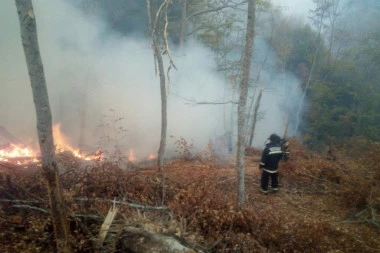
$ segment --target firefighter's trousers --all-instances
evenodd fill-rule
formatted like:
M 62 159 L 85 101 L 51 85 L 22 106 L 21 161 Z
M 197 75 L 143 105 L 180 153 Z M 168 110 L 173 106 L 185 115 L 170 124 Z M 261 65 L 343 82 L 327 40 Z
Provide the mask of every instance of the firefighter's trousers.
M 271 183 L 272 189 L 277 190 L 278 188 L 278 173 L 277 171 L 273 172 L 268 172 L 268 171 L 264 169 L 262 170 L 261 181 L 261 189 L 264 191 L 268 191 L 269 179 L 269 178 L 271 179 Z

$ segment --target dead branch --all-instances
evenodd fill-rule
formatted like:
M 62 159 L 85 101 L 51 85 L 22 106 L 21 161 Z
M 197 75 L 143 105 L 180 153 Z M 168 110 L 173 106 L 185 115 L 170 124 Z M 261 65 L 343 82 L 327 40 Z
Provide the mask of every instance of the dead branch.
M 177 69 L 173 61 L 171 53 L 169 48 L 167 36 L 168 35 L 167 28 L 169 23 L 168 20 L 168 3 L 166 3 L 165 10 L 165 16 L 164 33 L 165 51 L 168 55 L 169 61 L 169 66 L 167 71 L 168 85 L 168 90 L 170 90 L 169 88 L 170 82 L 170 78 L 169 74 L 172 67 L 177 70 Z M 165 2 L 167 2 L 166 0 Z
M 175 93 L 171 92 L 170 94 L 171 94 L 186 101 L 188 101 L 189 102 L 184 104 L 199 105 L 216 105 L 233 104 L 238 104 L 238 102 L 233 100 L 217 102 L 217 101 L 212 102 L 204 101 L 197 101 L 194 99 L 187 98 L 179 95 Z
M 126 202 L 122 201 L 117 201 L 101 199 L 82 198 L 75 198 L 74 201 L 79 202 L 89 202 L 93 201 L 105 203 L 111 203 L 115 202 L 115 204 L 129 206 L 127 207 L 134 208 L 145 210 L 152 210 L 163 211 L 168 209 L 168 207 L 166 206 L 148 206 L 131 203 Z
M 239 3 L 236 3 L 234 4 L 230 2 L 218 7 L 214 8 L 212 8 L 201 11 L 194 13 L 193 14 L 188 16 L 187 19 L 190 19 L 197 16 L 212 12 L 216 12 L 227 8 L 236 8 L 241 5 L 247 3 L 247 0 L 245 0 Z
M 19 185 L 15 184 L 14 184 L 11 182 L 10 182 L 13 186 L 18 188 L 22 191 L 29 196 L 42 202 L 44 202 L 44 200 L 36 195 L 31 193 L 26 189 Z
M 193 104 L 204 105 L 216 105 L 231 104 L 238 104 L 237 102 L 233 101 L 217 102 L 209 102 L 203 101 L 201 102 L 196 102 Z M 189 104 L 191 103 L 187 103 L 185 104 Z
M 23 204 L 28 204 L 33 205 L 33 204 L 37 205 L 41 203 L 42 202 L 37 201 L 33 201 L 19 200 L 14 200 L 4 199 L 0 199 L 0 202 L 10 203 Z
M 362 241 L 356 238 L 355 239 L 355 240 L 363 245 L 367 248 L 373 251 L 380 251 L 380 249 L 378 248 L 374 248 L 369 246 Z
M 24 205 L 13 205 L 12 207 L 23 209 L 27 209 L 40 212 L 41 213 L 45 214 L 49 214 L 51 213 L 47 210 L 42 208 L 34 207 L 36 206 Z
M 101 216 L 88 214 L 89 215 L 79 214 L 71 214 L 70 216 L 75 218 L 88 219 L 101 222 L 102 221 L 105 219 L 102 217 Z
M 376 212 L 376 208 L 380 203 L 377 201 L 367 205 L 367 207 L 356 214 L 352 217 L 341 222 L 344 223 L 348 224 L 355 223 L 364 223 L 375 226 L 375 227 L 380 228 L 380 220 L 378 220 Z

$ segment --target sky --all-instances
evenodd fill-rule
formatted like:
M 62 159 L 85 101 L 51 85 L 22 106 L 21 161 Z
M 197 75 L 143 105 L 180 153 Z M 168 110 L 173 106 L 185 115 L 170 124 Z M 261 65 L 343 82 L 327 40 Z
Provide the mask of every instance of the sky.
M 314 5 L 313 1 L 311 0 L 271 0 L 274 6 L 278 6 L 284 13 L 286 15 L 294 16 L 295 18 L 299 18 L 304 21 L 307 21 L 310 9 L 313 9 Z
M 62 131 L 73 147 L 77 145 L 82 136 L 86 147 L 93 149 L 99 147 L 111 151 L 118 146 L 126 156 L 132 148 L 137 157 L 146 157 L 157 152 L 159 143 L 161 122 L 161 112 L 159 78 L 155 75 L 153 57 L 149 40 L 136 37 L 123 37 L 109 29 L 103 20 L 85 16 L 66 1 L 57 0 L 53 1 L 33 1 L 37 22 L 38 38 L 44 67 L 54 124 L 60 124 Z M 183 138 L 195 146 L 194 153 L 199 152 L 211 141 L 216 145 L 226 145 L 224 137 L 227 132 L 236 130 L 229 113 L 236 113 L 236 106 L 231 104 L 221 105 L 197 105 L 196 102 L 223 102 L 232 100 L 231 90 L 224 77 L 216 71 L 217 65 L 212 52 L 198 43 L 192 41 L 181 51 L 172 51 L 177 70 L 171 69 L 168 87 L 168 155 L 174 154 L 177 149 L 176 140 Z M 21 43 L 17 13 L 13 1 L 2 1 L 0 8 L 0 31 L 2 35 L 0 42 L 0 111 L 1 125 L 29 146 L 36 146 L 36 122 L 31 90 Z M 284 103 L 298 100 L 291 97 L 299 95 L 298 87 L 299 82 L 293 75 L 273 69 L 263 70 L 260 86 L 267 89 L 263 96 L 261 108 L 266 116 L 258 125 L 254 144 L 260 148 L 271 133 L 276 132 L 281 135 L 284 127 Z M 264 43 L 255 43 L 257 52 L 270 51 Z M 268 61 L 272 66 L 276 66 L 277 59 L 272 51 Z M 255 63 L 252 70 L 257 71 Z M 165 57 L 166 69 L 168 63 Z

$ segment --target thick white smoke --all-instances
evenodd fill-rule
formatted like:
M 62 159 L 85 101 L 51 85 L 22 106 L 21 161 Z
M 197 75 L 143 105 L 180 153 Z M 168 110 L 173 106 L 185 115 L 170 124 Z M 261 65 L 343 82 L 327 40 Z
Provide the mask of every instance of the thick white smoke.
M 132 148 L 136 156 L 142 158 L 157 152 L 160 138 L 161 108 L 159 78 L 155 75 L 153 57 L 149 39 L 123 37 L 113 32 L 102 20 L 85 16 L 65 1 L 54 1 L 33 1 L 36 16 L 39 41 L 53 116 L 54 123 L 60 123 L 63 132 L 74 147 L 81 142 L 90 150 L 101 146 L 112 151 L 116 146 L 121 148 L 125 156 Z M 217 102 L 231 100 L 232 95 L 224 78 L 217 71 L 213 53 L 198 43 L 188 43 L 181 52 L 173 51 L 173 57 L 178 70 L 171 69 L 168 90 L 168 155 L 172 154 L 175 149 L 174 141 L 181 137 L 194 144 L 198 151 L 203 149 L 211 140 L 237 128 L 231 122 L 231 112 L 236 113 L 236 105 L 196 105 L 195 102 Z M 17 13 L 13 1 L 2 1 L 0 11 L 0 31 L 2 35 L 0 42 L 0 92 L 0 123 L 27 145 L 36 145 L 35 113 L 31 90 L 21 43 Z M 275 66 L 277 59 L 272 54 L 270 62 L 274 68 L 264 68 L 259 86 L 265 89 L 260 109 L 265 112 L 265 117 L 258 124 L 254 142 L 259 148 L 272 131 L 282 134 L 284 126 L 284 104 L 293 93 L 289 92 L 299 83 L 293 76 L 280 73 Z M 257 42 L 256 51 L 271 50 Z M 169 66 L 166 59 L 165 66 Z M 257 70 L 254 66 L 252 72 Z
M 117 145 L 127 153 L 129 149 L 134 149 L 137 157 L 157 152 L 160 135 L 161 109 L 159 79 L 155 75 L 152 51 L 150 47 L 150 40 L 121 37 L 115 34 L 100 20 L 86 18 L 78 11 L 64 1 L 33 1 L 37 21 L 39 41 L 45 71 L 54 123 L 61 123 L 61 128 L 70 140 L 72 145 L 77 145 L 80 138 L 84 139 L 86 145 L 94 148 L 100 144 L 110 148 Z M 168 107 L 168 136 L 173 135 L 176 139 L 168 138 L 169 148 L 173 150 L 171 142 L 182 137 L 201 149 L 217 134 L 225 130 L 219 128 L 223 108 L 219 106 L 199 106 L 189 105 L 182 97 L 191 98 L 195 101 L 221 100 L 225 83 L 216 71 L 216 65 L 210 52 L 196 43 L 192 43 L 180 53 L 173 52 L 174 60 L 178 69 L 170 72 Z M 3 125 L 27 144 L 36 143 L 34 106 L 21 43 L 16 9 L 12 1 L 1 2 L 1 21 L 0 28 L 3 38 L 1 42 L 0 77 L 2 106 L 0 114 Z M 85 126 L 85 136 L 80 134 Z

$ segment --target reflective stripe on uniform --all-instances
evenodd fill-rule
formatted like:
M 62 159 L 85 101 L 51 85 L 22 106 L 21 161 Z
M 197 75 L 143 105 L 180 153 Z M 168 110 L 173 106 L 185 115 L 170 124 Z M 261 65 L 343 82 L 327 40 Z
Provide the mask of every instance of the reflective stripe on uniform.
M 261 162 L 260 161 L 260 165 L 265 165 L 265 163 Z
M 284 152 L 280 150 L 276 150 L 274 151 L 270 151 L 268 155 L 277 154 L 283 153 Z
M 263 170 L 269 173 L 277 173 L 277 170 L 273 171 L 264 169 Z

